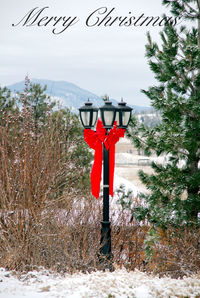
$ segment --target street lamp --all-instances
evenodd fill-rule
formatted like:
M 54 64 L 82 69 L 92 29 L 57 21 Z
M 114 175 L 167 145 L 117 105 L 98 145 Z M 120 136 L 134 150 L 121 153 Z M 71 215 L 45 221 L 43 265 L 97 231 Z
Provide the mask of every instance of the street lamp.
M 113 269 L 112 263 L 111 240 L 111 232 L 109 216 L 109 149 L 107 150 L 103 142 L 103 219 L 101 222 L 101 230 L 100 251 L 99 258 L 100 262 L 104 265 L 104 268 L 107 267 L 112 271 Z M 106 135 L 108 135 L 110 130 L 113 126 L 114 122 L 117 121 L 117 127 L 120 128 L 126 129 L 130 121 L 132 108 L 128 107 L 124 101 L 120 102 L 117 107 L 113 106 L 111 101 L 105 101 L 104 105 L 100 108 L 100 112 L 103 125 L 106 130 Z M 83 125 L 86 129 L 94 127 L 96 123 L 98 115 L 98 109 L 92 106 L 92 102 L 86 102 L 84 106 L 79 109 L 80 117 L 81 121 Z

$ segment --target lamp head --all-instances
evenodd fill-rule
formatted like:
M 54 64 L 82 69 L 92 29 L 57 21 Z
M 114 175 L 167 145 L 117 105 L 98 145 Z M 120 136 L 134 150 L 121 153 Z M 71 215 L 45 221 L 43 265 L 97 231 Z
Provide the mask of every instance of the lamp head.
M 118 103 L 118 105 L 116 113 L 116 117 L 117 125 L 119 128 L 123 128 L 126 129 L 130 121 L 132 109 L 131 107 L 127 106 L 125 102 L 121 98 L 121 102 Z
M 79 109 L 79 113 L 81 121 L 82 124 L 85 129 L 94 127 L 96 125 L 98 114 L 98 108 L 94 107 L 88 98 L 88 102 L 87 102 L 80 108 Z

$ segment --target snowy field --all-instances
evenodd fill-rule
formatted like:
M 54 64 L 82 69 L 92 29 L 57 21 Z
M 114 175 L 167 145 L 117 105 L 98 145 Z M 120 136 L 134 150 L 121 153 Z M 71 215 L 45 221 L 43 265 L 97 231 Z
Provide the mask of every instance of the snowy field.
M 114 179 L 114 191 L 115 191 L 120 188 L 120 185 L 123 185 L 124 186 L 126 191 L 131 190 L 133 194 L 134 197 L 137 197 L 142 190 L 136 186 L 131 182 L 124 178 L 125 177 L 120 176 L 120 171 L 118 170 L 117 174 L 119 175 L 115 174 Z
M 100 297 L 105 298 L 123 298 L 127 297 L 148 298 L 164 297 L 169 298 L 178 297 L 182 298 L 187 297 L 196 298 L 200 297 L 200 281 L 199 276 L 188 277 L 181 280 L 171 279 L 166 277 L 162 278 L 154 277 L 138 271 L 132 272 L 128 272 L 124 269 L 117 270 L 111 273 L 109 272 L 97 272 L 86 274 L 77 273 L 72 275 L 66 274 L 62 276 L 58 274 L 51 273 L 45 270 L 41 270 L 40 272 L 33 271 L 22 275 L 18 278 L 14 273 L 5 271 L 4 269 L 0 269 L 0 298 L 21 298 L 25 297 L 30 298 L 45 298 L 49 297 L 70 298 L 95 298 Z
M 144 166 L 145 164 L 150 165 L 151 165 L 151 161 L 152 163 L 153 161 L 163 165 L 167 162 L 168 158 L 163 156 L 159 157 L 153 156 L 149 157 L 141 155 L 132 154 L 128 153 L 116 153 L 115 156 L 115 163 L 118 165 L 122 164 L 127 165 L 134 165 L 132 164 Z

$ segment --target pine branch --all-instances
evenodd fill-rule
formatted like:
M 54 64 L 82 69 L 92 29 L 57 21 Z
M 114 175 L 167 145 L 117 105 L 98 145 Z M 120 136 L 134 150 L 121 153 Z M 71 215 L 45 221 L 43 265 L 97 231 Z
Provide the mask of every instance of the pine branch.
M 197 4 L 199 12 L 200 12 L 200 0 L 197 0 Z
M 190 12 L 186 12 L 191 15 L 191 16 L 195 18 L 199 16 L 199 14 L 197 10 L 196 10 L 186 2 L 183 3 L 192 11 L 196 13 L 194 14 L 196 15 L 192 16 Z

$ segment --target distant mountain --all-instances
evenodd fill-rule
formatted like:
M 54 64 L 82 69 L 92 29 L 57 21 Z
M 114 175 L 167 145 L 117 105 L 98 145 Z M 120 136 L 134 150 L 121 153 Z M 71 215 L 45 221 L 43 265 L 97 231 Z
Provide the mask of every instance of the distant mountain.
M 60 102 L 61 106 L 70 108 L 72 112 L 78 112 L 78 109 L 89 99 L 94 105 L 98 107 L 102 106 L 103 103 L 102 98 L 84 89 L 83 89 L 72 83 L 64 81 L 55 81 L 43 79 L 31 79 L 31 82 L 34 83 L 40 84 L 42 87 L 46 85 L 47 87 L 46 93 L 52 97 L 56 101 Z M 17 91 L 21 92 L 25 89 L 24 81 L 23 81 L 7 86 L 12 92 L 17 92 Z M 136 111 L 142 111 L 150 109 L 149 107 L 145 107 L 132 105 L 131 107 Z M 115 106 L 119 103 L 114 99 L 110 99 Z

